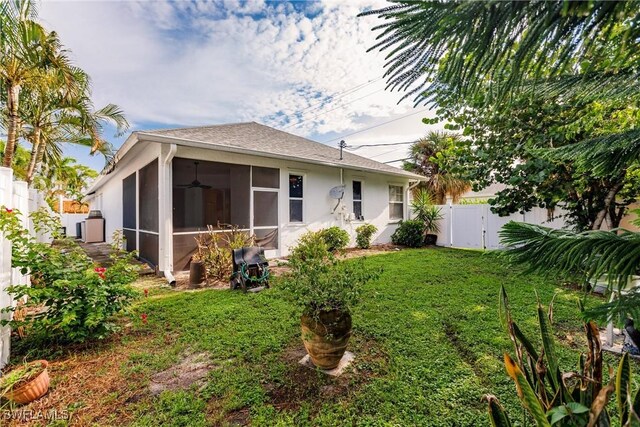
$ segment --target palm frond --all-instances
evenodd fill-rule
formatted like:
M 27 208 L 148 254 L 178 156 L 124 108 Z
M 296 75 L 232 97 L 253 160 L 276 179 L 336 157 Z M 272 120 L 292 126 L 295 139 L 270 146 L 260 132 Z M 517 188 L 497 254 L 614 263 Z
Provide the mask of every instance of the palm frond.
M 541 151 L 541 156 L 549 160 L 570 161 L 576 166 L 585 170 L 590 170 L 594 176 L 605 177 L 610 176 L 614 173 L 623 174 L 631 164 L 640 160 L 640 129 L 633 129 L 625 132 L 601 136 L 552 150 Z
M 549 2 L 540 0 L 516 2 L 494 1 L 481 2 L 394 1 L 394 6 L 364 12 L 358 16 L 376 15 L 384 22 L 372 29 L 380 32 L 376 44 L 369 49 L 387 51 L 386 75 L 389 89 L 405 91 L 404 98 L 414 96 L 415 104 L 432 102 L 437 94 L 446 89 L 456 96 L 470 97 L 482 91 L 487 83 L 495 96 L 503 96 L 512 89 L 520 87 L 529 79 L 547 78 L 576 72 L 578 66 L 589 63 L 588 59 L 608 55 L 616 56 L 629 47 L 622 43 L 612 47 L 595 41 L 605 39 L 619 22 L 629 22 L 628 28 L 621 37 L 635 43 L 640 35 L 640 11 L 638 1 L 616 2 L 602 0 Z M 588 68 L 579 71 L 588 72 L 593 71 Z
M 528 266 L 528 272 L 547 274 L 552 271 L 577 274 L 586 280 L 591 279 L 598 279 L 606 274 L 611 287 L 615 287 L 621 290 L 627 283 L 630 277 L 640 272 L 640 234 L 621 229 L 612 231 L 590 231 L 579 233 L 563 230 L 556 230 L 532 224 L 510 222 L 503 227 L 500 233 L 501 241 L 507 248 L 506 256 L 512 263 Z M 621 302 L 617 306 L 622 307 Z

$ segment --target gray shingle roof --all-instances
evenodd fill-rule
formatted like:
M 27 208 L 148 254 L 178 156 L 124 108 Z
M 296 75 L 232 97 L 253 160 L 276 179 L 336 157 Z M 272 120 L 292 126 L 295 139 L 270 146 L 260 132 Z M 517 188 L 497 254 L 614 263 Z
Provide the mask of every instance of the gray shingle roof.
M 343 160 L 339 160 L 339 149 L 285 132 L 253 122 L 246 123 L 228 124 L 199 127 L 145 131 L 137 132 L 140 139 L 144 139 L 144 135 L 167 137 L 196 142 L 211 144 L 212 148 L 219 147 L 242 150 L 258 155 L 263 152 L 265 156 L 295 159 L 310 163 L 330 164 L 351 169 L 366 170 L 418 179 L 424 178 L 404 170 L 353 154 L 345 150 L 343 152 Z

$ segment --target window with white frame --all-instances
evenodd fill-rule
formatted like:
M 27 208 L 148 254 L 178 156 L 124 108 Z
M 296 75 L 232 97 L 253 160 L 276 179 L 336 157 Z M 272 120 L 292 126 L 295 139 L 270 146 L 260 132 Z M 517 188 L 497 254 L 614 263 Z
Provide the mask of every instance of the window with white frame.
M 354 180 L 352 183 L 353 207 L 353 212 L 356 220 L 364 220 L 363 211 L 363 190 L 362 181 Z
M 389 220 L 402 220 L 404 211 L 404 196 L 403 187 L 399 185 L 389 185 Z
M 296 174 L 289 174 L 289 222 L 294 223 L 302 223 L 304 219 L 303 212 L 303 176 Z

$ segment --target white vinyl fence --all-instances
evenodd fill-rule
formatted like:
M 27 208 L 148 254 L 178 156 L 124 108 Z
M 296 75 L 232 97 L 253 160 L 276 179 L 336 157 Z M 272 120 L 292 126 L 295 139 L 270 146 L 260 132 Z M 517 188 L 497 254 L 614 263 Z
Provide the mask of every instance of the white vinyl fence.
M 564 212 L 557 207 L 553 212 L 542 208 L 535 208 L 531 211 L 523 214 L 515 214 L 505 217 L 501 217 L 496 214 L 492 213 L 488 204 L 468 205 L 439 205 L 444 218 L 440 222 L 440 231 L 438 238 L 437 245 L 450 247 L 480 249 L 501 249 L 499 234 L 501 227 L 511 221 L 531 223 L 557 229 L 566 226 L 563 218 L 559 217 Z
M 13 172 L 10 168 L 0 167 L 0 207 L 19 210 L 22 216 L 23 225 L 33 233 L 33 228 L 28 217 L 29 213 L 42 207 L 49 208 L 43 196 L 35 190 L 29 190 L 26 182 L 13 181 Z M 29 285 L 29 277 L 21 274 L 19 270 L 11 267 L 11 242 L 0 233 L 0 309 L 16 304 L 5 289 L 11 285 Z M 9 326 L 0 327 L 0 368 L 4 367 L 9 359 L 11 330 Z M 35 236 L 39 242 L 51 242 L 51 236 L 41 234 Z M 0 313 L 0 319 L 9 320 L 12 313 Z

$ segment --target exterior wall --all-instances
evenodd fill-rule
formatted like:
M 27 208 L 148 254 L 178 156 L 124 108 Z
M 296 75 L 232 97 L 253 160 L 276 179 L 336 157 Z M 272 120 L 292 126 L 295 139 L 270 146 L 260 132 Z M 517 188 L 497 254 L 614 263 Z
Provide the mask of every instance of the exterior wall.
M 340 206 L 333 214 L 332 211 L 338 202 L 329 196 L 330 189 L 341 184 L 341 173 L 339 168 L 232 153 L 180 146 L 177 150 L 175 157 L 276 168 L 280 168 L 279 211 L 279 250 L 267 254 L 271 256 L 286 256 L 301 235 L 310 230 L 316 230 L 335 225 L 342 227 L 350 233 L 352 244 L 355 244 L 355 229 L 364 222 L 373 224 L 379 229 L 374 238 L 374 243 L 388 243 L 397 223 L 389 220 L 388 202 L 389 194 L 388 185 L 401 185 L 405 190 L 405 218 L 407 209 L 406 193 L 409 183 L 408 178 L 365 172 L 343 170 L 342 181 L 345 185 L 345 194 L 342 202 L 343 210 Z M 289 223 L 289 215 L 288 182 L 290 173 L 303 176 L 304 195 L 303 200 L 303 223 Z M 347 214 L 352 213 L 352 188 L 351 183 L 354 178 L 363 182 L 363 211 L 364 221 L 348 221 Z
M 172 183 L 170 163 L 164 161 L 172 156 L 197 160 L 276 168 L 280 169 L 280 188 L 278 192 L 279 230 L 278 250 L 267 251 L 267 257 L 286 256 L 300 236 L 306 232 L 336 225 L 348 231 L 351 237 L 351 245 L 355 244 L 355 228 L 364 223 L 374 224 L 378 229 L 373 241 L 377 244 L 389 242 L 391 235 L 397 226 L 397 221 L 389 221 L 389 185 L 401 185 L 404 189 L 404 215 L 407 216 L 407 191 L 410 179 L 388 175 L 347 170 L 342 170 L 342 182 L 345 186 L 345 194 L 339 207 L 332 213 L 338 201 L 329 196 L 330 189 L 341 184 L 341 168 L 296 162 L 197 148 L 178 146 L 176 152 L 168 153 L 170 145 L 146 142 L 138 142 L 116 166 L 108 181 L 98 188 L 89 200 L 90 209 L 100 209 L 106 222 L 106 239 L 109 243 L 114 231 L 123 228 L 122 196 L 122 180 L 159 157 L 159 171 L 159 269 L 173 271 L 172 210 Z M 303 208 L 304 223 L 289 223 L 289 177 L 290 173 L 303 176 L 304 187 Z M 354 179 L 362 182 L 364 221 L 349 220 L 353 210 L 352 183 Z
M 626 229 L 631 231 L 640 232 L 640 227 L 636 226 L 632 222 L 638 219 L 639 216 L 635 214 L 632 210 L 640 209 L 640 203 L 635 203 L 630 205 L 626 215 L 623 218 L 620 223 L 619 227 Z

